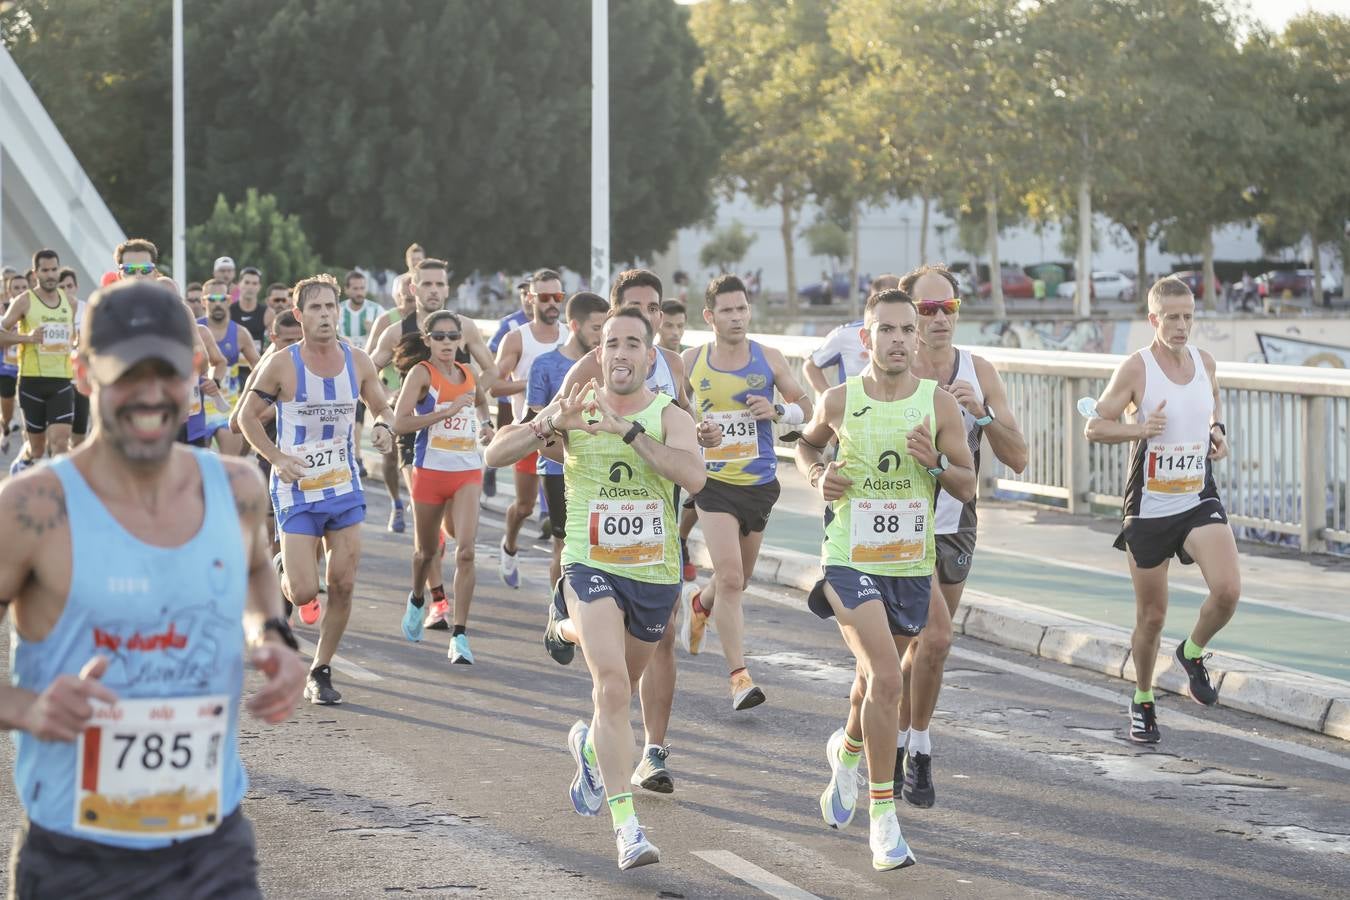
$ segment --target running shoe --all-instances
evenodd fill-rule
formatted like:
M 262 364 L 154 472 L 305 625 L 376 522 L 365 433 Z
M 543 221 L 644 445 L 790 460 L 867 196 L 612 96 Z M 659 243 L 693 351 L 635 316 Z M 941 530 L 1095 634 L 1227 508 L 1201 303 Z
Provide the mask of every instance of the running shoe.
M 589 731 L 587 723 L 578 720 L 569 731 L 567 742 L 569 750 L 577 764 L 577 773 L 570 786 L 570 796 L 575 810 L 580 816 L 597 816 L 605 803 L 603 783 L 598 767 L 589 765 L 586 761 L 583 749 Z
M 316 597 L 310 602 L 297 607 L 300 620 L 307 625 L 313 625 L 318 622 L 321 614 L 320 600 Z
M 33 466 L 34 462 L 26 457 L 22 452 L 12 462 L 9 467 L 9 475 L 12 477 L 16 476 L 26 469 Z
M 543 638 L 543 643 L 548 654 L 560 665 L 568 665 L 574 660 L 576 644 L 563 638 L 559 628 L 560 621 L 556 605 L 551 601 L 548 606 L 548 619 Z
M 921 808 L 931 808 L 935 802 L 935 790 L 931 777 L 931 755 L 920 753 L 910 754 L 906 753 L 904 758 L 902 795 L 904 800 L 914 806 Z
M 11 437 L 13 429 L 8 424 L 3 427 L 3 436 L 0 436 L 0 454 L 8 454 L 11 444 Z
M 846 731 L 841 727 L 835 731 L 827 741 L 826 756 L 831 773 L 830 781 L 820 797 L 820 808 L 824 822 L 834 829 L 844 828 L 850 823 L 855 813 L 859 786 L 857 769 L 845 766 L 841 758 Z
M 1157 743 L 1161 740 L 1157 722 L 1156 708 L 1153 702 L 1132 703 L 1130 709 L 1130 717 L 1131 721 L 1129 735 L 1131 740 L 1140 743 Z
M 405 529 L 404 506 L 402 500 L 396 500 L 390 514 L 387 530 L 393 533 L 403 533 Z
M 747 710 L 762 704 L 766 699 L 763 691 L 754 684 L 747 671 L 742 670 L 730 679 L 730 687 L 734 710 L 739 711 Z
M 331 667 L 327 665 L 318 666 L 311 670 L 308 676 L 303 696 L 312 703 L 319 705 L 333 705 L 342 703 L 342 698 L 339 692 L 332 686 Z
M 458 664 L 471 665 L 475 662 L 470 648 L 468 638 L 464 633 L 452 637 L 448 650 L 447 657 L 451 663 Z
M 1204 662 L 1213 656 L 1208 652 L 1195 659 L 1189 659 L 1184 655 L 1184 642 L 1177 646 L 1175 653 L 1177 659 L 1188 676 L 1190 697 L 1198 703 L 1208 706 L 1216 704 L 1218 697 L 1218 692 L 1211 683 L 1209 674 Z
M 682 593 L 689 593 L 689 607 L 686 615 L 680 616 L 679 635 L 680 643 L 690 655 L 699 655 L 710 616 L 706 611 L 701 611 L 695 608 L 694 602 L 701 597 L 701 590 L 689 583 L 691 590 L 683 589 Z
M 494 497 L 497 492 L 497 468 L 485 468 L 482 485 L 482 495 L 485 497 Z
M 903 836 L 896 813 L 892 810 L 871 820 L 869 842 L 873 857 L 873 868 L 878 871 L 884 871 L 912 866 L 916 863 L 916 858 Z
M 649 746 L 630 780 L 633 785 L 658 793 L 669 794 L 673 792 L 673 779 L 665 764 L 670 752 L 669 747 L 653 747 Z
M 505 538 L 503 537 L 499 549 L 499 576 L 504 584 L 513 589 L 519 589 L 520 579 L 516 555 L 508 553 L 505 547 Z
M 433 599 L 429 606 L 423 625 L 425 629 L 436 630 L 449 630 L 448 616 L 450 612 L 449 601 L 448 599 Z
M 648 841 L 642 828 L 635 817 L 615 830 L 618 853 L 618 865 L 622 871 L 659 862 L 660 857 L 658 848 Z
M 405 611 L 402 621 L 402 630 L 406 639 L 411 642 L 421 642 L 423 635 L 423 609 L 413 602 L 414 598 L 411 592 L 408 597 Z

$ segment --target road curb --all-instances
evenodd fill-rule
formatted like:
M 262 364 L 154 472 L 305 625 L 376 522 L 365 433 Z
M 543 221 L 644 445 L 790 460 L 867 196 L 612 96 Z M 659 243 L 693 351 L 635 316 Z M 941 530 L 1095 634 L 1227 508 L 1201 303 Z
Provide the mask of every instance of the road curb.
M 969 588 L 953 622 L 954 632 L 1047 659 L 1133 682 L 1134 674 L 1129 631 Z M 1213 681 L 1218 685 L 1220 705 L 1350 742 L 1350 683 L 1277 668 L 1243 657 L 1216 652 L 1208 664 Z M 821 576 L 818 557 L 765 544 L 762 548 L 753 579 L 802 591 L 801 606 L 806 609 L 806 594 Z M 1175 647 L 1165 643 L 1155 664 L 1155 688 L 1185 696 L 1188 682 L 1173 654 Z M 703 539 L 694 536 L 689 542 L 690 557 L 695 564 L 707 570 L 712 563 Z M 504 514 L 511 498 L 500 495 L 483 500 L 485 508 Z
M 1041 607 L 968 589 L 952 625 L 955 632 L 1033 655 L 1129 681 L 1134 678 L 1129 631 L 1067 615 Z M 1332 679 L 1280 669 L 1247 658 L 1218 653 L 1209 661 L 1211 674 L 1219 689 L 1218 704 L 1350 742 L 1350 684 Z M 754 579 L 807 591 L 821 575 L 817 557 L 766 545 L 762 548 Z M 1173 654 L 1175 647 L 1164 643 L 1155 667 L 1155 688 L 1185 696 L 1188 682 Z M 705 569 L 711 565 L 705 542 L 693 537 L 688 544 L 692 560 Z

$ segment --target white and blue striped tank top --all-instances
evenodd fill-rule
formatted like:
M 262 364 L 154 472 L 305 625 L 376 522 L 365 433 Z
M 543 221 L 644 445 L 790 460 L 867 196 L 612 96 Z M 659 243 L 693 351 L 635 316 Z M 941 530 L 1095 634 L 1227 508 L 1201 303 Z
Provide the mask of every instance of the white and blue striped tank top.
M 304 364 L 299 343 L 287 348 L 295 370 L 296 386 L 294 400 L 276 403 L 277 445 L 282 452 L 303 459 L 308 469 L 305 476 L 290 484 L 280 480 L 274 467 L 271 477 L 271 494 L 275 510 L 282 511 L 301 504 L 314 503 L 363 490 L 356 464 L 353 434 L 359 385 L 350 347 L 344 342 L 339 342 L 345 357 L 343 370 L 334 377 L 324 377 L 311 372 Z

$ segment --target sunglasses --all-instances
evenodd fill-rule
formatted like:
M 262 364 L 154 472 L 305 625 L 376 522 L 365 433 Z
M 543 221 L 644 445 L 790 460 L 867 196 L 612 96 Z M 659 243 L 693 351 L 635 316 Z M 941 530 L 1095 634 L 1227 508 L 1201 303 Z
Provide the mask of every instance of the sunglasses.
M 531 292 L 531 295 L 535 300 L 544 302 L 561 303 L 564 299 L 566 295 L 562 292 L 540 293 Z
M 430 340 L 439 342 L 460 340 L 462 336 L 461 332 L 433 331 L 426 334 Z
M 950 315 L 957 313 L 961 304 L 961 300 L 953 298 L 945 300 L 922 300 L 915 303 L 919 315 L 929 317 L 934 316 L 940 311 Z
M 123 275 L 149 275 L 156 271 L 156 264 L 152 263 L 124 263 L 119 266 Z
M 228 294 L 213 294 L 204 295 L 203 299 L 209 302 L 225 302 L 229 300 Z

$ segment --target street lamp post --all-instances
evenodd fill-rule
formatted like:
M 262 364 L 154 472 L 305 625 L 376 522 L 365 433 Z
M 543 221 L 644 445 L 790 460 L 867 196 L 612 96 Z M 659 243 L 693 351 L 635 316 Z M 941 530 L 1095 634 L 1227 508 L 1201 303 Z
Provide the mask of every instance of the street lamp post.
M 172 246 L 174 265 L 173 276 L 181 296 L 186 296 L 186 283 L 187 267 L 186 256 L 185 171 L 185 144 L 183 50 L 183 13 L 182 0 L 173 0 L 172 25 Z
M 591 131 L 592 152 L 591 159 L 591 264 L 590 289 L 602 295 L 606 293 L 611 270 L 610 259 L 609 103 L 608 28 L 608 0 L 592 0 L 592 108 Z

